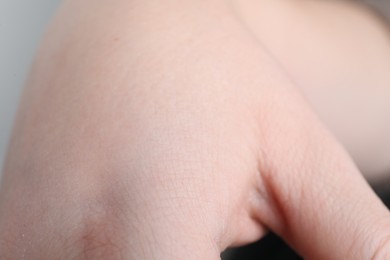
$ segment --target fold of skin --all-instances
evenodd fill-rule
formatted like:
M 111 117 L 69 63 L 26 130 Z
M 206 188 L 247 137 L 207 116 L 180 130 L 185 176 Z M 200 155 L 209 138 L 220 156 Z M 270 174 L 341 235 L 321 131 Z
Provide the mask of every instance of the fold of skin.
M 346 148 L 368 180 L 373 183 L 379 183 L 388 178 L 390 171 L 390 138 L 388 134 L 390 130 L 390 36 L 388 23 L 378 15 L 378 11 L 385 11 L 386 0 L 382 2 L 380 10 L 370 9 L 365 5 L 357 5 L 363 1 L 320 1 L 304 0 L 294 1 L 240 0 L 235 2 L 244 23 L 255 36 L 262 41 L 264 45 L 282 65 L 324 123 Z
M 228 247 L 252 242 L 262 237 L 269 228 L 279 234 L 307 259 L 382 259 L 388 252 L 388 212 L 371 190 L 347 154 L 318 119 L 297 89 L 261 42 L 244 28 L 234 6 L 222 1 L 184 1 L 168 0 L 158 4 L 152 1 L 110 1 L 68 0 L 63 3 L 40 49 L 23 97 L 4 171 L 0 202 L 0 258 L 11 259 L 219 259 L 219 253 Z

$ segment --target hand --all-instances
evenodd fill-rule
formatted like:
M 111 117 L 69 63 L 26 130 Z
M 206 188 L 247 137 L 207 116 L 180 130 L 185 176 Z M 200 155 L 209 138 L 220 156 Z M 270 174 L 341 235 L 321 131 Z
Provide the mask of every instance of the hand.
M 388 211 L 370 189 L 349 157 L 317 119 L 295 88 L 265 49 L 246 32 L 230 7 L 224 1 L 166 1 L 162 4 L 143 1 L 92 2 L 85 1 L 65 1 L 41 48 L 25 93 L 5 169 L 0 205 L 0 251 L 6 259 L 71 259 L 216 259 L 225 248 L 258 240 L 269 228 L 280 235 L 302 255 L 310 259 L 385 259 L 388 253 L 389 223 Z

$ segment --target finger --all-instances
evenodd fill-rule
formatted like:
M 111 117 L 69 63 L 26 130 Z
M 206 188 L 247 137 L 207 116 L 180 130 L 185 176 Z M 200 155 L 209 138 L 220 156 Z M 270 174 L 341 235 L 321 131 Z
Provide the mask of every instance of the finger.
M 260 194 L 268 194 L 267 202 L 272 214 L 265 214 L 264 203 L 259 202 L 258 219 L 281 236 L 297 250 L 302 256 L 308 259 L 385 259 L 390 251 L 389 239 L 390 235 L 390 219 L 389 212 L 370 188 L 346 152 L 322 126 L 301 98 L 291 90 L 281 89 L 275 91 L 275 97 L 272 101 L 273 107 L 262 122 L 267 126 L 263 128 L 262 137 L 263 151 L 259 168 L 262 176 L 262 182 L 259 187 L 264 187 Z M 259 201 L 264 201 L 264 196 L 260 196 Z

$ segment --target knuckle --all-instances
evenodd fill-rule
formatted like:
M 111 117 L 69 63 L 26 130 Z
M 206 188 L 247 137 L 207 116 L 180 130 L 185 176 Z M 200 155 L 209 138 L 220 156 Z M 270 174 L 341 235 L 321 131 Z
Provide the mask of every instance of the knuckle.
M 382 239 L 378 246 L 375 248 L 371 258 L 369 259 L 373 260 L 377 260 L 390 259 L 390 234 L 389 234 L 383 239 Z

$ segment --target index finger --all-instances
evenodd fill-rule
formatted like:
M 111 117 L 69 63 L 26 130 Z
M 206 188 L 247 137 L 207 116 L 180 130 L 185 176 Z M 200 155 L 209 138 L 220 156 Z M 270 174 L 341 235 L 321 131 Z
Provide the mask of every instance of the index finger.
M 262 153 L 259 166 L 262 179 L 259 185 L 260 194 L 268 194 L 267 199 L 260 195 L 258 202 L 258 219 L 282 237 L 303 256 L 308 259 L 384 259 L 390 252 L 388 244 L 390 231 L 389 212 L 379 199 L 370 188 L 349 156 L 325 128 L 321 124 L 298 94 L 292 89 L 281 89 L 275 91 L 272 107 L 262 121 L 266 126 L 262 128 Z M 268 205 L 270 214 L 264 212 L 264 205 Z

